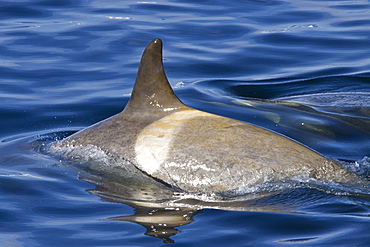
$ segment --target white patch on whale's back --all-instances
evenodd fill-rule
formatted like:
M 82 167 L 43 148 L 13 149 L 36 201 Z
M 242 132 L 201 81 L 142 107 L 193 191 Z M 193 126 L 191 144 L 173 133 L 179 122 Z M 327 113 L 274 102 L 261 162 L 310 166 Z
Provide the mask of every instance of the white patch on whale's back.
M 210 114 L 196 110 L 188 110 L 176 112 L 154 122 L 142 130 L 138 136 L 135 144 L 136 160 L 140 169 L 141 169 L 149 174 L 152 174 L 160 168 L 168 158 L 168 154 L 171 148 L 171 143 L 181 129 L 181 126 L 189 120 L 195 117 L 211 115 Z

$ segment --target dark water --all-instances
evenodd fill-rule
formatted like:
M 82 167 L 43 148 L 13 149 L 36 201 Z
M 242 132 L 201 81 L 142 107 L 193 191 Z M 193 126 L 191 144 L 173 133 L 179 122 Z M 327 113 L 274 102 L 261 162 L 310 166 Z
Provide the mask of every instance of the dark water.
M 370 244 L 370 190 L 368 185 L 291 185 L 282 187 L 266 197 L 258 198 L 258 192 L 231 201 L 207 202 L 200 194 L 198 199 L 183 199 L 182 203 L 163 207 L 167 191 L 152 191 L 151 187 L 140 187 L 128 178 L 123 183 L 118 171 L 109 169 L 103 175 L 87 168 L 66 163 L 37 151 L 48 141 L 68 135 L 73 132 L 121 111 L 128 100 L 132 88 L 141 54 L 147 43 L 155 37 L 164 40 L 164 62 L 168 77 L 181 100 L 192 107 L 249 122 L 289 136 L 330 157 L 346 161 L 345 165 L 365 179 L 369 177 L 370 137 L 370 6 L 368 1 L 171 1 L 144 2 L 109 0 L 99 1 L 10 0 L 0 2 L 0 101 L 0 242 L 2 246 L 155 246 L 174 241 L 176 245 L 213 245 L 253 245 L 257 246 L 296 245 L 366 246 Z M 141 202 L 127 195 L 140 195 Z

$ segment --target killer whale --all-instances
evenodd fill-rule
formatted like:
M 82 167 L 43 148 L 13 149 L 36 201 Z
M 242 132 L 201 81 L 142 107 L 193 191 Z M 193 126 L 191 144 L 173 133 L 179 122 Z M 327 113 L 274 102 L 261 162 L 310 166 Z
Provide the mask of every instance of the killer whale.
M 129 101 L 122 112 L 76 133 L 64 139 L 50 144 L 49 151 L 66 159 L 74 159 L 77 155 L 80 159 L 88 161 L 100 157 L 97 153 L 110 158 L 116 165 L 126 169 L 127 164 L 131 164 L 134 168 L 146 175 L 182 191 L 209 193 L 232 191 L 276 180 L 300 178 L 307 179 L 328 180 L 336 182 L 347 182 L 352 180 L 356 177 L 344 169 L 335 161 L 327 158 L 307 147 L 290 139 L 265 129 L 243 122 L 197 110 L 182 103 L 174 93 L 167 79 L 162 62 L 162 40 L 154 39 L 148 45 L 143 53 L 134 87 Z

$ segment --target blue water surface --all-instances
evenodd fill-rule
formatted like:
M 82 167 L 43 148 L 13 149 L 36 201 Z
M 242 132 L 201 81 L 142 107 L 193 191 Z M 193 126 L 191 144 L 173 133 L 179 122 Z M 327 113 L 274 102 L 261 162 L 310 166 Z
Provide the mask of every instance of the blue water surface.
M 123 179 L 115 169 L 102 172 L 63 161 L 42 152 L 42 147 L 50 141 L 62 138 L 121 111 L 130 97 L 142 51 L 153 38 L 161 38 L 164 43 L 164 63 L 167 75 L 176 93 L 183 102 L 195 108 L 251 123 L 291 137 L 329 157 L 341 160 L 344 165 L 366 181 L 370 176 L 370 5 L 368 1 L 334 1 L 252 0 L 206 1 L 32 0 L 1 0 L 0 5 L 0 220 L 0 246 L 159 246 L 169 242 L 179 246 L 277 246 L 281 245 L 324 246 L 368 246 L 370 242 L 370 189 L 368 183 L 352 185 L 287 183 L 271 186 L 228 201 L 208 202 L 202 197 L 182 200 L 182 204 L 164 207 L 166 188 L 161 191 L 164 198 L 158 198 L 158 191 L 137 184 L 128 178 Z

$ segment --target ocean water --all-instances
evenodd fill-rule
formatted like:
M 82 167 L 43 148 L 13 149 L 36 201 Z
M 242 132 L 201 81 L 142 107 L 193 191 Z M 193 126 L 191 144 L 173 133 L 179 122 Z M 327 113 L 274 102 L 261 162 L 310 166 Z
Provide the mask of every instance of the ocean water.
M 318 151 L 328 157 L 341 160 L 344 165 L 366 181 L 370 176 L 370 6 L 369 1 L 294 1 L 256 0 L 204 1 L 32 0 L 2 0 L 0 4 L 0 189 L 0 246 L 159 246 L 173 243 L 177 246 L 293 246 L 368 246 L 370 242 L 370 190 L 368 181 L 360 184 L 311 183 L 282 181 L 233 198 L 210 198 L 200 195 L 191 198 L 128 177 L 117 168 L 95 168 L 100 164 L 72 164 L 42 152 L 42 147 L 54 140 L 62 138 L 121 111 L 130 97 L 142 51 L 153 38 L 161 38 L 164 43 L 164 63 L 167 75 L 176 93 L 183 102 L 195 108 L 251 123 L 288 136 Z

